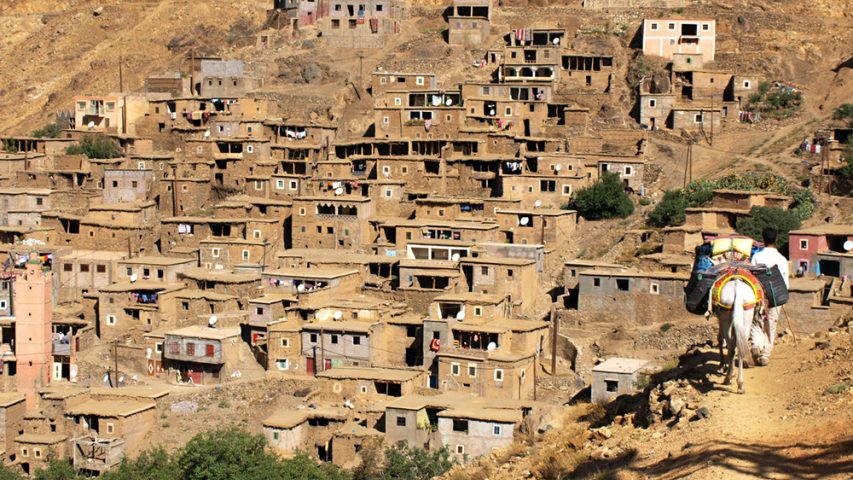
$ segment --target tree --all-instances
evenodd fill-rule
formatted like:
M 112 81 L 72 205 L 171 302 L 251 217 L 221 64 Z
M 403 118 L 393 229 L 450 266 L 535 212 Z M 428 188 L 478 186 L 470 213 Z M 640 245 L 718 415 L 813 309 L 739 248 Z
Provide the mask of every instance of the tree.
M 66 154 L 72 155 L 83 154 L 92 159 L 102 159 L 115 158 L 120 156 L 119 150 L 115 143 L 108 138 L 103 136 L 96 136 L 90 135 L 83 138 L 78 144 L 69 146 L 66 150 Z
M 31 135 L 36 138 L 57 138 L 60 134 L 61 131 L 58 125 L 52 123 L 46 125 L 39 129 L 32 131 Z
M 16 471 L 4 465 L 0 464 L 0 480 L 25 480 L 23 476 Z
M 446 446 L 431 452 L 417 448 L 409 448 L 405 443 L 402 442 L 385 450 L 385 463 L 382 474 L 379 478 L 383 480 L 426 480 L 440 476 L 450 469 L 454 464 L 449 451 Z
M 180 470 L 173 458 L 171 458 L 167 452 L 161 448 L 141 453 L 135 460 L 129 460 L 125 458 L 122 462 L 115 470 L 108 472 L 101 476 L 101 480 L 123 480 L 127 479 L 150 480 L 178 480 L 182 477 Z
M 686 213 L 685 211 L 688 206 L 688 200 L 681 190 L 670 190 L 665 193 L 661 201 L 649 215 L 649 223 L 656 227 L 662 227 L 680 225 L 684 223 L 686 219 Z
M 72 465 L 65 461 L 51 460 L 46 468 L 35 472 L 35 480 L 76 480 L 81 478 Z
M 839 171 L 840 176 L 847 181 L 853 182 L 853 136 L 851 136 L 846 143 L 846 145 L 842 155 L 844 161 L 844 165 Z
M 765 228 L 770 227 L 775 228 L 778 232 L 778 237 L 777 244 L 781 252 L 787 248 L 788 240 L 788 233 L 792 230 L 798 229 L 801 225 L 801 221 L 796 210 L 786 210 L 776 207 L 768 207 L 754 206 L 750 211 L 750 216 L 738 220 L 737 227 L 738 233 L 749 236 L 760 241 L 762 238 L 762 233 Z
M 833 113 L 833 119 L 838 120 L 849 120 L 853 121 L 853 103 L 844 103 L 837 108 Z
M 577 210 L 582 217 L 592 220 L 608 219 L 618 217 L 623 218 L 632 214 L 634 210 L 634 205 L 631 199 L 625 191 L 621 180 L 618 174 L 605 172 L 601 178 L 593 185 L 578 190 L 570 203 L 567 207 Z

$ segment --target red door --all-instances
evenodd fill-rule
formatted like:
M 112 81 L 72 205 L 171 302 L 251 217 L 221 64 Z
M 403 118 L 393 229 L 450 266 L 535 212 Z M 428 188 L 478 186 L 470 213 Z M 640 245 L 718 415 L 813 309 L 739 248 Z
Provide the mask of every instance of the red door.
M 189 370 L 188 372 L 188 376 L 192 381 L 195 385 L 202 385 L 203 373 L 202 371 Z
M 314 358 L 307 358 L 306 361 L 306 366 L 307 374 L 312 377 L 315 373 L 315 362 Z
M 324 362 L 324 371 L 330 370 L 332 367 L 331 359 L 325 359 Z

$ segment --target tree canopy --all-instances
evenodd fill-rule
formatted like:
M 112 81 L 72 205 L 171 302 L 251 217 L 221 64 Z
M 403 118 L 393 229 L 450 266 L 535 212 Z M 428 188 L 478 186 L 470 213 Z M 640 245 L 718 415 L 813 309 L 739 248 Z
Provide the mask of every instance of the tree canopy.
M 625 190 L 619 175 L 615 173 L 605 172 L 597 182 L 590 186 L 579 189 L 573 197 L 571 202 L 563 207 L 577 210 L 579 215 L 589 220 L 595 220 L 626 217 L 632 214 L 635 208 L 633 202 Z

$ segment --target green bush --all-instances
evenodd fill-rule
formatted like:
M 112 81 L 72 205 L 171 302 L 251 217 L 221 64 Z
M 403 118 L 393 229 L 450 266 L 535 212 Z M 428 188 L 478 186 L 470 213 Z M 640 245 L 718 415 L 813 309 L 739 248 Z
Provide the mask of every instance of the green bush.
M 35 480 L 74 480 L 81 479 L 84 478 L 78 475 L 74 467 L 69 463 L 65 461 L 61 461 L 51 460 L 46 468 L 35 472 Z
M 77 144 L 69 146 L 66 150 L 66 154 L 73 155 L 83 154 L 92 159 L 104 159 L 115 158 L 121 156 L 118 146 L 108 138 L 104 136 L 94 136 L 90 135 L 85 137 Z
M 451 455 L 446 446 L 438 450 L 430 452 L 419 448 L 410 448 L 402 442 L 385 450 L 385 463 L 382 474 L 378 478 L 384 480 L 428 480 L 442 475 L 454 465 Z
M 740 219 L 737 224 L 737 232 L 743 235 L 746 235 L 760 241 L 762 238 L 762 233 L 765 228 L 770 227 L 775 228 L 779 233 L 777 245 L 781 251 L 787 248 L 788 240 L 788 233 L 801 227 L 801 221 L 796 209 L 783 210 L 777 207 L 768 207 L 754 206 L 750 211 L 750 216 Z
M 39 129 L 35 130 L 30 135 L 37 138 L 56 138 L 60 136 L 61 131 L 58 125 L 51 123 L 53 124 L 48 124 Z
M 681 190 L 670 190 L 665 193 L 663 198 L 649 215 L 649 223 L 656 227 L 674 226 L 683 224 L 686 219 L 686 215 L 685 210 L 688 206 L 688 200 Z
M 785 118 L 789 117 L 800 108 L 802 101 L 802 96 L 801 92 L 778 87 L 766 82 L 762 82 L 759 86 L 757 92 L 749 96 L 746 110 L 753 112 L 759 112 L 766 116 L 774 118 Z
M 844 180 L 849 182 L 853 182 L 853 136 L 848 139 L 842 155 L 844 162 L 844 166 L 839 170 L 839 174 Z
M 853 120 L 853 103 L 844 103 L 836 109 L 833 113 L 833 119 L 838 120 Z
M 629 216 L 634 212 L 634 205 L 631 199 L 624 190 L 623 184 L 618 174 L 605 172 L 601 178 L 591 186 L 582 188 L 577 191 L 569 204 L 563 207 L 577 210 L 582 217 L 592 220 L 608 219 L 617 217 L 622 218 Z

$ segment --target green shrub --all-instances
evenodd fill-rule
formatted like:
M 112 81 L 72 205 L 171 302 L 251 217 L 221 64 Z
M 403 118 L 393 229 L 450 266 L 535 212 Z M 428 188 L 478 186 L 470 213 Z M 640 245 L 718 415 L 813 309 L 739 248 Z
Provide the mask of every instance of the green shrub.
M 772 85 L 767 82 L 762 82 L 759 87 L 757 92 L 749 96 L 746 110 L 753 112 L 759 112 L 766 116 L 774 118 L 785 118 L 789 117 L 800 108 L 802 101 L 802 96 L 801 92 L 788 89 Z
M 52 123 L 46 125 L 39 129 L 35 130 L 30 135 L 37 138 L 56 138 L 60 136 L 61 131 L 58 125 Z
M 646 197 L 644 197 L 639 200 L 639 204 L 643 206 L 646 206 L 651 205 L 652 202 L 650 198 Z
M 788 232 L 800 228 L 801 222 L 797 210 L 795 209 L 784 210 L 777 207 L 770 207 L 754 206 L 750 211 L 750 216 L 740 219 L 737 224 L 737 232 L 760 241 L 762 238 L 762 233 L 765 228 L 771 227 L 777 229 L 778 235 L 777 245 L 781 251 L 787 248 L 788 240 Z
M 102 159 L 115 158 L 121 156 L 118 146 L 106 136 L 94 136 L 90 135 L 83 138 L 78 144 L 69 146 L 66 150 L 66 154 L 73 155 L 83 154 L 92 159 Z
M 685 210 L 688 206 L 688 200 L 681 190 L 670 190 L 665 193 L 663 198 L 649 215 L 648 219 L 650 224 L 656 227 L 674 226 L 683 224 L 686 219 L 686 215 Z
M 833 119 L 838 120 L 853 120 L 853 103 L 844 103 L 836 109 L 833 113 Z
M 579 215 L 590 220 L 595 220 L 615 218 L 624 218 L 634 213 L 634 204 L 624 189 L 623 184 L 618 174 L 605 172 L 601 178 L 591 186 L 582 188 L 577 191 L 568 205 L 564 206 L 578 211 Z
M 830 394 L 837 395 L 845 393 L 851 386 L 850 382 L 845 381 L 840 383 L 827 387 L 825 391 L 826 394 Z

